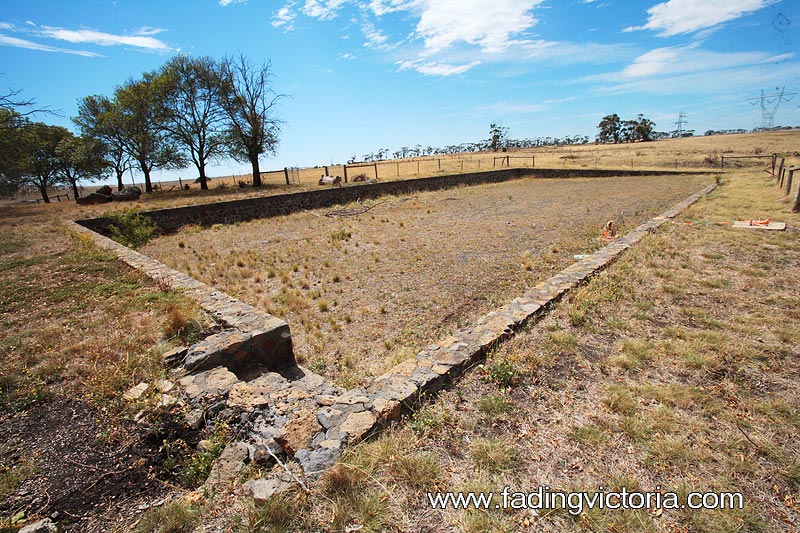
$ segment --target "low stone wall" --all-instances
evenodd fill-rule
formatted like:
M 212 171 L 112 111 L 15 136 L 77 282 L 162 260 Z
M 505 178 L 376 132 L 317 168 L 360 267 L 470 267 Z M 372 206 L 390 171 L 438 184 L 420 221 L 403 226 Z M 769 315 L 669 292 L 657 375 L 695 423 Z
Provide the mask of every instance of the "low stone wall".
M 464 185 L 473 185 L 502 182 L 523 177 L 542 178 L 635 176 L 669 175 L 682 175 L 688 172 L 660 171 L 565 169 L 505 169 L 500 170 L 363 184 L 356 184 L 342 187 L 259 197 L 222 202 L 148 211 L 142 213 L 156 223 L 163 234 L 173 233 L 185 225 L 193 224 L 208 226 L 215 224 L 228 224 L 289 214 L 300 210 L 321 208 L 389 195 L 401 195 L 424 191 L 432 191 Z M 92 219 L 78 220 L 77 223 L 98 233 L 108 235 L 109 218 L 100 217 Z
M 487 350 L 513 335 L 515 330 L 538 319 L 565 293 L 610 264 L 625 250 L 714 189 L 712 184 L 529 290 L 503 307 L 489 313 L 471 325 L 424 349 L 414 358 L 401 363 L 363 387 L 345 391 L 295 364 L 287 324 L 177 271 L 76 224 L 75 231 L 91 236 L 101 247 L 114 251 L 123 261 L 157 279 L 167 279 L 173 286 L 182 288 L 227 329 L 193 346 L 181 358 L 188 373 L 180 381 L 181 399 L 191 407 L 194 419 L 202 419 L 220 412 L 237 421 L 240 436 L 247 444 L 233 443 L 230 450 L 247 448 L 251 459 L 282 456 L 292 458 L 307 476 L 313 477 L 334 464 L 345 447 L 366 437 L 378 428 L 385 426 L 419 403 L 420 396 L 438 391 L 487 354 Z M 357 187 L 301 193 L 300 197 L 320 195 L 325 202 Z M 482 179 L 502 181 L 512 174 L 481 173 Z M 264 202 L 268 207 L 275 196 L 227 203 Z M 307 205 L 296 199 L 286 205 Z M 202 212 L 211 206 L 197 206 Z M 590 175 L 606 175 L 591 170 Z
M 101 248 L 111 251 L 122 261 L 146 274 L 153 279 L 163 282 L 176 289 L 183 290 L 207 312 L 224 328 L 222 332 L 210 336 L 190 348 L 178 358 L 190 370 L 200 370 L 223 365 L 234 372 L 242 372 L 253 366 L 262 366 L 271 370 L 279 370 L 296 365 L 293 352 L 289 326 L 286 322 L 246 304 L 187 275 L 172 269 L 156 260 L 135 251 L 76 223 L 71 223 L 71 229 L 77 233 L 88 236 Z

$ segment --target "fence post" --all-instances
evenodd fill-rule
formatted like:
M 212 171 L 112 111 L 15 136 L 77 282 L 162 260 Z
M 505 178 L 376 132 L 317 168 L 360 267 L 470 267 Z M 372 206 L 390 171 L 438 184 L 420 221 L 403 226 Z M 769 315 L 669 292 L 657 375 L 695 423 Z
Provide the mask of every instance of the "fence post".
M 724 169 L 724 165 L 725 157 L 724 155 L 721 156 L 720 169 Z
M 378 179 L 378 167 L 377 163 L 374 163 L 375 178 L 377 182 Z
M 329 168 L 328 166 L 324 166 L 325 174 L 327 176 L 329 176 L 330 175 Z
M 481 166 L 481 160 L 482 159 L 478 158 L 478 170 L 480 170 Z
M 440 158 L 436 161 L 438 161 L 438 169 L 441 173 L 441 160 Z
M 400 171 L 399 162 L 396 162 L 396 171 L 398 179 L 400 175 L 399 169 Z
M 420 173 L 420 162 L 418 159 L 417 164 L 417 174 L 419 177 Z
M 289 176 L 288 167 L 284 167 L 284 173 L 285 177 L 286 185 L 289 185 L 290 184 L 290 180 Z
M 510 168 L 510 156 L 507 155 L 506 158 L 506 164 L 507 168 Z
M 777 154 L 773 153 L 772 156 L 772 173 L 771 171 L 773 178 L 775 175 L 775 170 L 776 164 Z
M 348 183 L 348 175 L 347 164 L 343 165 L 344 179 L 344 183 Z
M 793 212 L 800 212 L 800 186 L 798 186 L 797 191 L 795 197 L 793 208 L 792 207 Z
M 795 171 L 798 167 L 790 167 L 788 170 L 788 175 L 786 181 L 786 186 L 785 195 L 789 195 L 791 191 L 791 188 L 793 179 L 793 175 Z
M 781 181 L 781 177 L 784 169 L 785 159 L 786 158 L 781 158 L 780 163 L 778 167 L 778 173 L 776 177 L 777 179 L 776 184 L 780 185 Z
M 461 167 L 461 171 L 463 174 L 464 166 L 464 161 L 465 160 L 461 159 L 461 164 L 460 169 Z

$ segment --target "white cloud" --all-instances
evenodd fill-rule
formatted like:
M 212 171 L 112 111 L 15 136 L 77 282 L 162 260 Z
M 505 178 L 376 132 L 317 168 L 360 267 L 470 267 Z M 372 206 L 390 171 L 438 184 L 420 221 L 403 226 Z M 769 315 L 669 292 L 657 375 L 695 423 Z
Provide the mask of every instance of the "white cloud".
M 283 28 L 288 31 L 294 30 L 294 22 L 297 16 L 293 9 L 295 4 L 292 2 L 279 9 L 275 14 L 272 19 L 271 25 L 276 28 Z
M 626 79 L 643 78 L 657 76 L 677 75 L 696 72 L 706 72 L 712 79 L 716 71 L 782 62 L 794 57 L 793 53 L 774 55 L 762 52 L 739 52 L 727 53 L 707 51 L 698 48 L 698 43 L 690 46 L 657 48 L 639 56 L 619 74 L 603 75 L 607 78 L 614 77 L 621 77 Z
M 232 4 L 244 3 L 248 0 L 219 0 L 219 5 L 225 7 Z
M 480 64 L 480 61 L 474 61 L 468 64 L 460 65 L 456 65 L 433 62 L 423 62 L 419 61 L 404 61 L 398 62 L 399 70 L 414 70 L 424 75 L 435 76 L 448 76 L 465 73 L 472 68 Z
M 491 53 L 503 50 L 515 43 L 512 37 L 532 28 L 538 20 L 530 13 L 532 9 L 540 4 L 544 0 L 417 0 L 413 5 L 419 12 L 420 19 L 416 29 L 417 35 L 423 39 L 427 54 L 439 52 L 459 43 L 478 45 L 483 51 Z
M 646 30 L 658 31 L 660 36 L 664 37 L 695 32 L 704 29 L 711 28 L 758 10 L 771 4 L 774 0 L 669 0 L 654 6 L 647 10 L 649 17 L 646 24 L 627 28 L 623 31 Z
M 43 26 L 39 32 L 42 35 L 53 39 L 65 41 L 72 43 L 87 43 L 102 46 L 110 46 L 125 45 L 148 50 L 159 51 L 170 51 L 171 49 L 167 44 L 160 40 L 147 35 L 116 35 L 94 30 L 71 30 L 60 28 Z
M 371 47 L 384 45 L 388 41 L 388 37 L 370 23 L 368 22 L 362 24 L 362 32 L 367 40 L 364 44 L 365 47 Z
M 100 55 L 93 52 L 81 50 L 73 50 L 49 46 L 27 40 L 0 34 L 0 45 L 47 52 L 62 53 L 77 55 L 87 57 L 100 57 Z
M 0 30 L 11 30 L 15 27 L 13 25 L 5 22 L 0 22 Z
M 309 16 L 323 20 L 330 20 L 336 17 L 339 9 L 350 0 L 306 0 L 305 4 L 302 9 L 303 13 Z

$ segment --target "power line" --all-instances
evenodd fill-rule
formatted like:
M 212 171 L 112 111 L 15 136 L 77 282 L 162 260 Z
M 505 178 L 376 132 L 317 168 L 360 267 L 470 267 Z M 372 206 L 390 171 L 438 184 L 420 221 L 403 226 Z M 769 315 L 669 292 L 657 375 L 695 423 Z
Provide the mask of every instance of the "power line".
M 776 93 L 766 94 L 762 88 L 760 97 L 749 98 L 748 101 L 753 105 L 760 103 L 762 118 L 761 129 L 772 129 L 774 126 L 774 117 L 782 101 L 789 101 L 793 99 L 792 97 L 800 93 L 785 93 L 785 87 L 780 88 L 776 88 Z

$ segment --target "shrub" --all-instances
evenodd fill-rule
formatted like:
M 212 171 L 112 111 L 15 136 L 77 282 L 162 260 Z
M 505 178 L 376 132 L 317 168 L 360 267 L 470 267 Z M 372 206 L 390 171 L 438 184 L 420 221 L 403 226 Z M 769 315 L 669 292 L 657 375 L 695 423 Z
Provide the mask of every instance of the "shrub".
M 107 214 L 106 216 L 111 222 L 109 229 L 112 239 L 122 244 L 131 248 L 136 249 L 144 245 L 158 234 L 158 228 L 154 222 L 142 214 L 132 209 L 130 209 Z

